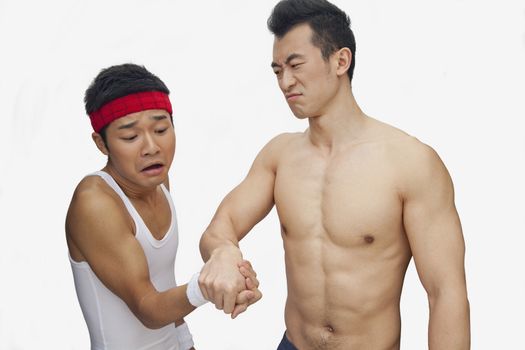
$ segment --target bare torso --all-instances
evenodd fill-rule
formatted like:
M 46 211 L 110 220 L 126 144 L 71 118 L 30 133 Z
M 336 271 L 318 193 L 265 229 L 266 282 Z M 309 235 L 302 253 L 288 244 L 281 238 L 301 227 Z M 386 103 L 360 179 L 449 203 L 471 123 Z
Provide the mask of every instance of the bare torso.
M 399 349 L 400 321 L 399 303 L 404 276 L 412 254 L 403 227 L 403 204 L 399 189 L 401 176 L 399 171 L 403 150 L 418 141 L 390 126 L 373 121 L 370 136 L 361 141 L 324 153 L 310 142 L 308 133 L 285 135 L 288 139 L 277 161 L 274 198 L 280 221 L 285 250 L 288 292 L 285 314 L 288 338 L 301 350 L 318 349 Z

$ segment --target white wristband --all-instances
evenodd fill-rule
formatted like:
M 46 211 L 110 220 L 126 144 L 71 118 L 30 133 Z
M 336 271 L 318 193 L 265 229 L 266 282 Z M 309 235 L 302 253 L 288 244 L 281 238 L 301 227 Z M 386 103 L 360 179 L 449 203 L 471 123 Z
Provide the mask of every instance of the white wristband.
M 192 336 L 186 323 L 184 323 L 177 327 L 176 326 L 176 331 L 180 350 L 187 350 L 191 349 L 194 345 L 194 342 Z
M 198 280 L 200 273 L 195 273 L 192 277 L 188 283 L 186 293 L 188 300 L 190 304 L 196 307 L 198 307 L 203 305 L 208 302 L 207 301 L 204 297 L 202 293 L 199 285 Z

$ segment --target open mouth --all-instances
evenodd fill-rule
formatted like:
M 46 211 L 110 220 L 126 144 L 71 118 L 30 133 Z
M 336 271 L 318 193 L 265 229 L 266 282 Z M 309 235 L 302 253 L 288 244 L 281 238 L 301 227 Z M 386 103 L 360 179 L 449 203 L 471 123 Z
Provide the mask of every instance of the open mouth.
M 156 170 L 161 168 L 164 166 L 161 164 L 153 164 L 143 169 L 142 171 L 147 171 Z

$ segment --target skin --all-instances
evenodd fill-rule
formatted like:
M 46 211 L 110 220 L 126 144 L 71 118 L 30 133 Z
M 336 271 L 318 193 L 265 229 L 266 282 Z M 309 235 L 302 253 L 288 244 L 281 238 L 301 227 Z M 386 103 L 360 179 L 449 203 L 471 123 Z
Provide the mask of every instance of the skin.
M 347 72 L 353 56 L 347 48 L 341 48 L 324 61 L 320 49 L 311 44 L 311 28 L 304 24 L 295 27 L 283 37 L 275 39 L 272 64 L 279 86 L 296 118 L 308 119 L 309 127 L 304 133 L 282 134 L 270 141 L 260 152 L 243 182 L 225 197 L 201 240 L 200 248 L 205 264 L 200 277 L 208 298 L 227 311 L 233 307 L 235 293 L 242 289 L 242 278 L 235 266 L 243 258 L 237 243 L 276 205 L 284 245 L 288 290 L 285 315 L 288 339 L 299 349 L 400 349 L 400 299 L 403 281 L 409 261 L 413 257 L 421 281 L 428 295 L 430 314 L 429 349 L 470 349 L 470 325 L 464 266 L 464 242 L 459 218 L 455 207 L 452 181 L 443 163 L 433 149 L 401 131 L 365 115 L 354 100 Z
M 135 237 L 135 225 L 122 200 L 106 182 L 97 176 L 90 176 L 83 179 L 76 188 L 66 217 L 66 235 L 70 256 L 77 262 L 86 261 L 103 284 L 124 301 L 139 320 L 148 328 L 159 328 L 175 322 L 177 326 L 184 323 L 183 317 L 196 309 L 188 301 L 186 295 L 186 284 L 159 293 L 151 282 L 146 258 L 139 242 Z M 133 113 L 113 121 L 107 128 L 107 148 L 98 132 L 93 134 L 93 140 L 101 152 L 108 156 L 108 161 L 103 170 L 111 175 L 131 201 L 156 239 L 161 240 L 169 229 L 171 218 L 169 204 L 160 186 L 163 182 L 169 189 L 168 174 L 175 152 L 175 133 L 169 114 L 163 110 L 147 110 L 141 112 Z M 247 288 L 235 297 L 236 315 L 245 310 L 252 299 L 259 293 L 257 289 L 258 282 L 249 262 L 243 261 L 238 264 L 238 270 L 243 276 Z M 157 164 L 161 167 L 155 171 L 144 170 L 152 164 Z

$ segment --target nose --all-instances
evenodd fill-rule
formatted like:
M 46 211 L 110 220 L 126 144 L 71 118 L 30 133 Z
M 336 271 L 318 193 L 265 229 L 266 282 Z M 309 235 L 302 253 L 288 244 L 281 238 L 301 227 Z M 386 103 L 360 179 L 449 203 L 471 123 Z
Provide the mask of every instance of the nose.
M 295 85 L 296 81 L 296 80 L 292 72 L 291 72 L 287 69 L 283 69 L 282 74 L 282 76 L 280 80 L 280 86 L 283 92 L 287 92 Z
M 143 144 L 142 155 L 144 156 L 148 156 L 157 154 L 160 150 L 160 148 L 156 141 L 155 137 L 149 133 L 146 133 L 144 139 Z

